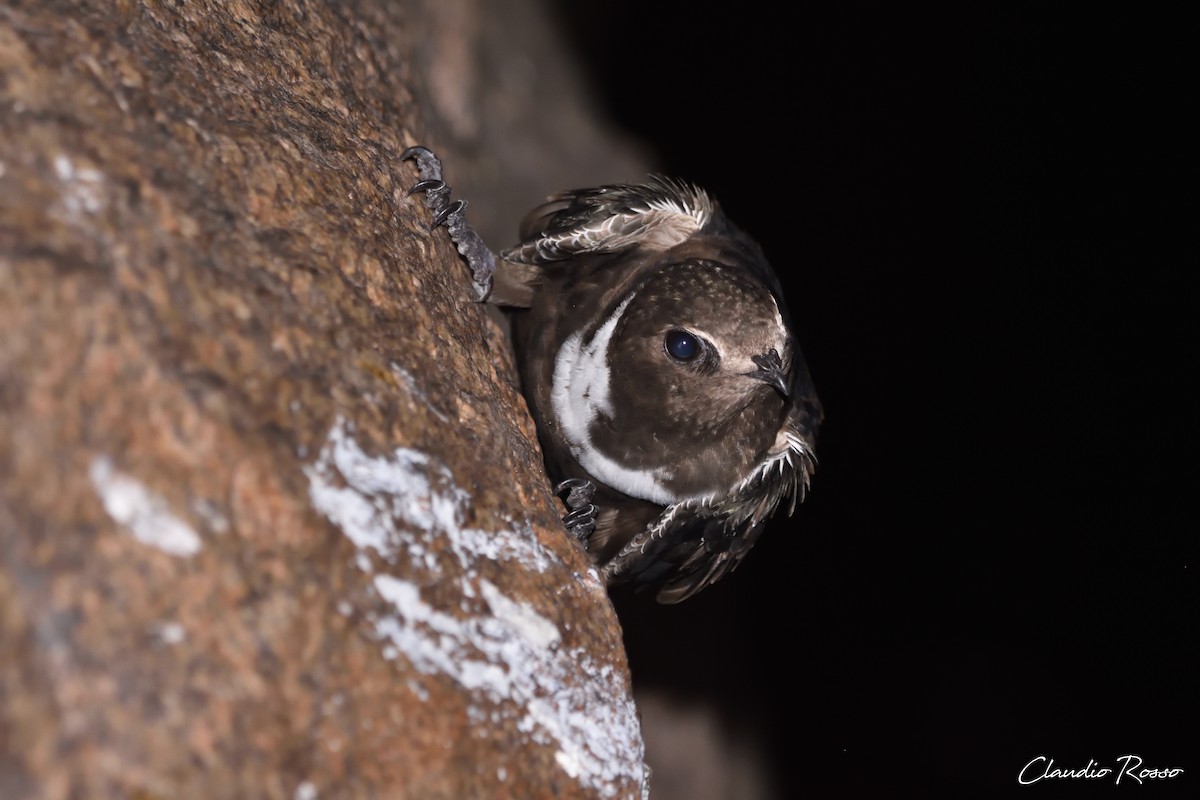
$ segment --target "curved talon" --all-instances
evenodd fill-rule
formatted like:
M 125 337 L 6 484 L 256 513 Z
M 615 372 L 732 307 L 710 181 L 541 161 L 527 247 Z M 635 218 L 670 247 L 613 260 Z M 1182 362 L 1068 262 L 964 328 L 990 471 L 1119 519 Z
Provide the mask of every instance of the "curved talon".
M 563 517 L 562 520 L 568 527 L 574 527 L 583 522 L 589 522 L 594 526 L 595 521 L 594 517 L 598 511 L 597 505 L 589 504 L 573 510 Z
M 419 182 L 412 187 L 407 193 L 409 196 L 420 191 L 432 192 L 439 191 L 447 186 L 444 180 L 438 179 L 427 179 Z
M 596 491 L 596 487 L 590 480 L 579 478 L 570 478 L 561 482 L 556 486 L 555 493 L 559 495 L 566 493 L 565 504 L 568 508 L 574 510 L 590 502 Z
M 573 510 L 563 517 L 562 520 L 568 532 L 586 546 L 589 538 L 596 528 L 596 517 L 599 509 L 591 503 Z
M 426 147 L 417 145 L 406 148 L 400 155 L 400 160 L 407 160 L 419 156 L 433 156 L 433 153 Z
M 464 212 L 468 204 L 463 200 L 455 200 L 434 217 L 431 225 L 431 229 L 435 229 L 446 223 L 449 218 L 455 214 Z

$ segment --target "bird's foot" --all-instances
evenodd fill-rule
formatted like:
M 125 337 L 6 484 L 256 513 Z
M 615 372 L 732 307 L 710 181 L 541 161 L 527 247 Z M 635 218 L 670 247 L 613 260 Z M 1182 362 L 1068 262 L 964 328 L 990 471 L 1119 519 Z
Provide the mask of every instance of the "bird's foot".
M 569 532 L 586 546 L 588 538 L 595 531 L 598 508 L 591 500 L 597 489 L 588 479 L 572 478 L 563 481 L 556 486 L 556 494 L 561 495 L 567 493 L 564 502 L 569 512 L 561 519 Z
M 444 224 L 456 248 L 471 268 L 473 284 L 480 302 L 487 300 L 492 288 L 492 275 L 495 270 L 496 258 L 477 233 L 467 222 L 465 216 L 466 200 L 450 200 L 451 188 L 443 179 L 441 162 L 433 152 L 422 146 L 414 146 L 406 149 L 401 155 L 401 160 L 415 160 L 421 180 L 409 190 L 408 195 L 421 191 L 425 192 L 427 205 L 434 215 L 431 231 Z

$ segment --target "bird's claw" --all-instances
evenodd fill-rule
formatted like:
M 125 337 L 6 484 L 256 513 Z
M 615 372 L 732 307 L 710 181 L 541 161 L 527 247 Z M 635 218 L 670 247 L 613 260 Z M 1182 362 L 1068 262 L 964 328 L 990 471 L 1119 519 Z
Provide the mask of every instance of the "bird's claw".
M 596 526 L 596 516 L 599 508 L 593 504 L 589 504 L 583 507 L 570 512 L 561 518 L 569 533 L 586 545 L 588 539 L 594 531 Z
M 401 160 L 415 160 L 421 179 L 408 191 L 409 195 L 419 192 L 425 192 L 427 205 L 434 215 L 430 231 L 445 225 L 456 248 L 471 268 L 473 283 L 477 293 L 477 299 L 482 302 L 490 295 L 492 284 L 492 275 L 495 270 L 495 256 L 465 219 L 466 200 L 450 200 L 450 187 L 443 178 L 441 162 L 433 152 L 422 146 L 414 146 L 406 149 L 400 156 Z
M 455 200 L 448 205 L 441 211 L 437 213 L 432 222 L 431 229 L 435 229 L 447 223 L 451 216 L 456 214 L 460 215 L 464 213 L 468 205 L 466 201 L 462 200 Z
M 428 179 L 420 181 L 411 188 L 407 193 L 408 197 L 420 191 L 431 192 L 437 192 L 443 189 L 450 189 L 443 179 Z
M 569 493 L 564 502 L 570 508 L 575 508 L 589 502 L 594 495 L 596 490 L 595 486 L 591 481 L 581 478 L 570 478 L 559 483 L 555 488 L 555 493 L 560 495 L 564 493 Z
M 568 494 L 563 500 L 569 511 L 562 519 L 569 532 L 586 546 L 587 540 L 595 530 L 598 507 L 590 502 L 596 490 L 595 485 L 586 479 L 572 478 L 563 481 L 556 486 L 556 494 Z

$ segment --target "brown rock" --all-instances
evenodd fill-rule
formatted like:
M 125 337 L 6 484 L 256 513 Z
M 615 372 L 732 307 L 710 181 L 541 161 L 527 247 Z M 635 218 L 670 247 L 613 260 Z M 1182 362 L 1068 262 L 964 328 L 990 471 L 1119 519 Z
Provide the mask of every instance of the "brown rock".
M 406 197 L 416 171 L 395 159 L 408 144 L 429 143 L 417 97 L 440 96 L 459 117 L 433 127 L 458 130 L 442 153 L 453 178 L 457 154 L 505 132 L 559 140 L 562 125 L 585 125 L 587 111 L 559 97 L 571 114 L 542 126 L 536 110 L 470 126 L 472 101 L 445 97 L 446 74 L 486 69 L 467 55 L 448 65 L 429 47 L 450 41 L 430 2 L 319 4 L 284 3 L 15 3 L 0 13 L 0 798 L 312 798 L 637 797 L 642 787 L 642 746 L 617 619 L 585 557 L 562 530 L 501 332 L 470 296 L 468 273 L 417 197 Z M 636 164 L 597 133 L 543 151 L 541 195 L 600 165 Z M 481 169 L 471 213 L 499 208 L 511 230 L 518 215 L 488 188 L 514 185 L 533 195 L 528 163 L 500 161 Z M 492 41 L 474 3 L 457 1 L 450 10 L 475 21 L 473 36 Z M 545 104 L 547 97 L 527 90 L 512 103 Z M 581 171 L 574 146 L 596 154 Z

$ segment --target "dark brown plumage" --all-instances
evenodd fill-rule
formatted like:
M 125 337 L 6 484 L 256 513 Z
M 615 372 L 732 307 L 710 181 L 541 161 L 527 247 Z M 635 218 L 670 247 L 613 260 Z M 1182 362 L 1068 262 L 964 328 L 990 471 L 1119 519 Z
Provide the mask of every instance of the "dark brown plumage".
M 555 482 L 572 480 L 570 528 L 581 537 L 606 580 L 656 586 L 660 602 L 679 602 L 717 581 L 736 566 L 756 541 L 766 519 L 784 504 L 790 513 L 805 492 L 815 464 L 814 446 L 821 410 L 783 308 L 779 284 L 757 244 L 730 223 L 710 196 L 693 186 L 666 178 L 566 192 L 533 211 L 521 225 L 521 243 L 482 264 L 458 208 L 449 211 L 448 187 L 441 198 L 427 159 L 417 154 L 431 206 L 447 217 L 456 242 L 479 276 L 491 271 L 490 300 L 511 309 L 514 345 L 524 391 L 539 432 L 548 471 Z

